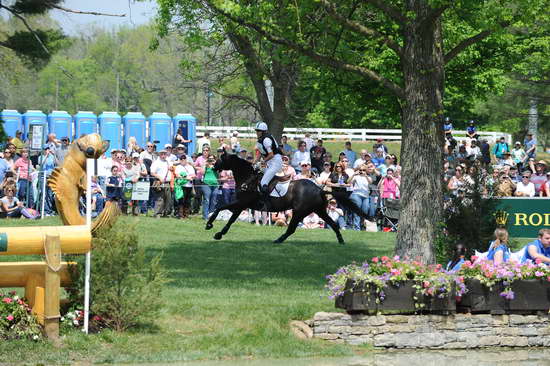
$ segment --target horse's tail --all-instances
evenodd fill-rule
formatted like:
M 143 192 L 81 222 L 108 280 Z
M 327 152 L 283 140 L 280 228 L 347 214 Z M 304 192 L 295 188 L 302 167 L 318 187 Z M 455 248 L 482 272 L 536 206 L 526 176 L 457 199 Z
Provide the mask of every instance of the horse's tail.
M 366 213 L 363 212 L 349 197 L 346 193 L 341 194 L 337 192 L 332 192 L 324 191 L 323 189 L 322 193 L 325 197 L 325 199 L 327 195 L 332 195 L 333 198 L 340 204 L 350 210 L 354 213 L 365 219 L 369 219 L 369 218 Z

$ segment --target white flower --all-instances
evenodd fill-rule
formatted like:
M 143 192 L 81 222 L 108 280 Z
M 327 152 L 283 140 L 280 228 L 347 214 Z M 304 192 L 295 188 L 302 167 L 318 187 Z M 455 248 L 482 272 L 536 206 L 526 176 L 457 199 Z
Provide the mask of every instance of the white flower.
M 19 296 L 15 295 L 14 297 L 13 295 L 13 300 L 15 300 L 15 301 L 19 300 Z
M 78 320 L 73 320 L 73 324 L 76 326 L 80 325 L 79 324 Z
M 60 320 L 62 322 L 66 321 L 65 320 L 65 317 L 61 317 Z
M 33 338 L 33 340 L 38 340 L 39 338 L 39 336 L 38 335 L 34 335 Z

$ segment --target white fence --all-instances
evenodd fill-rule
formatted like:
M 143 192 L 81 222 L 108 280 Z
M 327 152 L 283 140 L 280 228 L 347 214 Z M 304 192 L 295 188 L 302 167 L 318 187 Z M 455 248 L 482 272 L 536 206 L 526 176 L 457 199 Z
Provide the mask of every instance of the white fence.
M 309 132 L 312 138 L 320 138 L 324 140 L 353 140 L 360 141 L 375 140 L 378 138 L 391 141 L 400 141 L 402 138 L 402 129 L 346 129 L 324 128 L 284 128 L 284 133 L 290 140 L 298 140 L 305 137 L 305 133 Z M 252 127 L 218 126 L 197 126 L 197 136 L 203 136 L 205 131 L 209 131 L 212 137 L 224 136 L 229 137 L 233 131 L 237 131 L 242 138 L 255 138 L 256 135 Z M 478 131 L 477 133 L 483 138 L 487 139 L 489 143 L 493 143 L 499 138 L 504 136 L 509 144 L 513 143 L 511 134 L 499 132 Z M 458 140 L 464 139 L 466 135 L 466 131 L 453 131 L 453 136 Z

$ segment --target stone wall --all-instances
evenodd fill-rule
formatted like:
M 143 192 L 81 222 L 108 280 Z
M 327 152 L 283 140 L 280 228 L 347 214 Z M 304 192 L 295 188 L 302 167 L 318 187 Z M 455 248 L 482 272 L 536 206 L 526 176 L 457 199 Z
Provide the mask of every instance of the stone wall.
M 343 313 L 334 313 L 318 312 L 308 324 L 313 328 L 313 337 L 327 340 L 338 343 L 347 343 L 355 345 L 364 344 L 370 344 L 376 347 L 395 348 L 459 349 L 500 346 L 507 347 L 550 346 L 550 319 L 548 315 L 519 315 L 459 314 L 446 316 L 436 315 L 351 315 Z

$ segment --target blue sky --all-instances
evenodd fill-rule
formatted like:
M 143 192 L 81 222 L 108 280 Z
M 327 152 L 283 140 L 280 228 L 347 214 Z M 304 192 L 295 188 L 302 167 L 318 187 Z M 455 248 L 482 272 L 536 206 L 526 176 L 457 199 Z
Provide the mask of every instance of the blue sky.
M 124 18 L 117 17 L 97 16 L 91 15 L 73 14 L 57 10 L 51 11 L 51 16 L 60 23 L 65 33 L 74 35 L 79 29 L 88 24 L 95 24 L 101 27 L 110 29 L 122 25 L 132 26 L 147 23 L 153 18 L 156 12 L 156 1 L 151 1 L 137 2 L 133 0 L 65 0 L 62 5 L 67 8 L 83 11 L 94 11 L 106 13 L 121 14 L 126 14 Z

